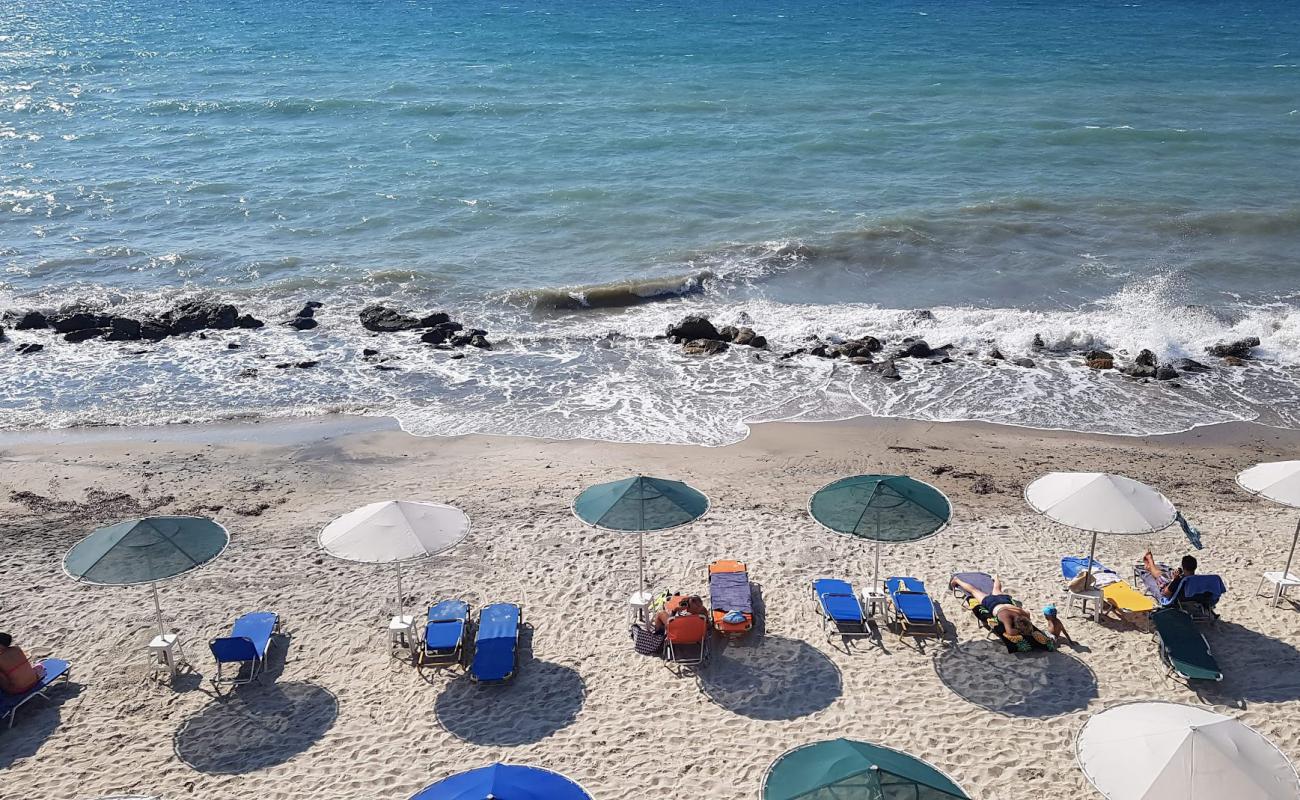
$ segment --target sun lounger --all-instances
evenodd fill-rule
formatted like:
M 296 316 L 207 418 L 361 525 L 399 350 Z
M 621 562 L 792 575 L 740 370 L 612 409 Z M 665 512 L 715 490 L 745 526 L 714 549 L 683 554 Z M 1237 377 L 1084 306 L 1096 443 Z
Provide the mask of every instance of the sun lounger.
M 24 693 L 18 694 L 0 693 L 0 721 L 7 720 L 7 727 L 12 727 L 17 710 L 36 697 L 48 698 L 46 692 L 57 683 L 69 681 L 72 667 L 69 662 L 61 659 L 49 658 L 38 663 L 45 669 L 40 682 Z
M 834 579 L 817 579 L 812 582 L 812 591 L 817 611 L 828 639 L 832 639 L 836 636 L 846 639 L 872 636 L 863 608 L 851 585 L 845 581 Z
M 708 642 L 710 630 L 708 620 L 700 616 L 687 614 L 676 616 L 669 619 L 666 626 L 664 658 L 666 662 L 677 666 L 680 674 L 682 668 L 697 668 L 706 662 L 708 655 Z
M 469 670 L 470 679 L 480 683 L 504 683 L 515 677 L 518 661 L 519 639 L 523 625 L 521 608 L 517 605 L 508 603 L 497 603 L 482 608 L 479 613 L 474 652 Z
M 1188 614 L 1174 607 L 1153 611 L 1151 618 L 1161 659 L 1166 665 L 1170 674 L 1177 674 L 1188 680 L 1221 681 L 1223 676 L 1206 639 L 1195 626 L 1194 622 Z
M 746 565 L 736 561 L 720 560 L 708 565 L 713 627 L 720 633 L 729 636 L 740 636 L 752 629 L 754 620 L 751 591 Z M 743 615 L 743 621 L 729 622 L 724 618 L 731 612 L 737 612 Z
M 435 604 L 429 608 L 417 661 L 418 667 L 452 667 L 463 663 L 465 651 L 464 647 L 470 612 L 469 604 L 461 600 L 448 600 Z
M 1100 589 L 1103 599 L 1116 609 L 1127 613 L 1149 613 L 1157 608 L 1155 601 L 1124 582 L 1117 573 L 1094 559 L 1092 563 L 1092 570 L 1096 587 Z M 1068 582 L 1087 569 L 1088 558 L 1066 557 L 1061 560 L 1062 575 Z
M 1200 621 L 1217 618 L 1214 608 L 1220 598 L 1226 591 L 1226 586 L 1219 575 L 1188 575 L 1179 585 L 1178 591 L 1174 597 L 1165 597 L 1160 583 L 1141 563 L 1134 566 L 1133 579 L 1134 585 L 1142 587 L 1148 596 L 1161 607 L 1177 607 L 1190 614 L 1194 620 Z M 1171 568 L 1162 564 L 1157 564 L 1163 573 L 1169 574 Z
M 276 612 L 252 612 L 239 617 L 233 625 L 229 636 L 209 640 L 209 646 L 217 664 L 217 675 L 212 679 L 215 685 L 226 683 L 234 686 L 253 682 L 265 669 L 266 657 L 273 635 L 279 632 L 280 622 Z M 232 675 L 227 676 L 225 670 L 231 664 L 236 665 Z M 248 669 L 246 675 L 244 668 L 246 664 Z
M 939 622 L 935 604 L 928 594 L 922 581 L 912 577 L 890 577 L 885 580 L 885 589 L 891 622 L 897 625 L 900 636 L 907 635 L 927 635 L 942 636 L 942 628 Z
M 1056 650 L 1056 643 L 1045 633 L 1035 626 L 1030 636 L 1024 636 L 1014 631 L 1007 631 L 1000 620 L 976 601 L 974 597 L 958 586 L 954 586 L 950 580 L 950 587 L 954 594 L 962 599 L 988 634 L 1002 642 L 1008 652 L 1027 652 L 1035 649 L 1052 651 Z M 984 594 L 991 594 L 994 586 L 994 579 L 990 574 L 979 572 L 954 573 L 951 577 L 961 579 Z M 1020 602 L 1013 599 L 1013 603 L 1019 606 Z

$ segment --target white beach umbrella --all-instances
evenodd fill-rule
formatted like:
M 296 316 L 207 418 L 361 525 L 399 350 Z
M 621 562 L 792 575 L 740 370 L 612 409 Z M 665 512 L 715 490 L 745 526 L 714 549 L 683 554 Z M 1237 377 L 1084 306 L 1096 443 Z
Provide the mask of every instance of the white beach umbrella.
M 370 563 L 394 563 L 397 569 L 398 615 L 403 613 L 401 578 L 401 563 L 421 560 L 448 550 L 466 537 L 471 523 L 463 511 L 451 506 L 433 503 L 405 501 L 384 501 L 363 506 L 336 519 L 324 528 L 318 537 L 321 547 L 332 555 L 345 560 Z
M 1158 701 L 1121 704 L 1089 717 L 1076 738 L 1076 753 L 1081 770 L 1098 791 L 1110 800 L 1294 800 L 1300 797 L 1300 779 L 1290 761 L 1272 742 L 1237 720 L 1201 707 Z
M 1086 569 L 1091 574 L 1097 533 L 1133 535 L 1160 531 L 1172 524 L 1177 516 L 1177 509 L 1163 494 L 1145 484 L 1123 476 L 1104 473 L 1053 472 L 1040 477 L 1028 485 L 1025 491 L 1025 499 L 1032 508 L 1050 519 L 1071 527 L 1093 532 Z
M 1243 471 L 1237 475 L 1237 482 L 1248 492 L 1289 507 L 1300 509 L 1300 460 L 1262 463 Z M 1300 521 L 1298 521 L 1292 544 L 1281 578 L 1279 589 L 1293 579 L 1290 572 L 1297 543 L 1300 539 Z M 1280 597 L 1280 590 L 1274 598 L 1274 606 Z

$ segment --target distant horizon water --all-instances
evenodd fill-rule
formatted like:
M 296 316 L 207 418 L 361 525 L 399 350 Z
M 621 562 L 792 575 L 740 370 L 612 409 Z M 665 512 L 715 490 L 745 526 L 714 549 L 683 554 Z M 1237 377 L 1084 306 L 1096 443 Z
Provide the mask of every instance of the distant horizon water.
M 959 7 L 937 2 L 594 3 L 254 2 L 12 0 L 0 22 L 0 310 L 52 309 L 78 301 L 133 316 L 159 312 L 188 297 L 233 303 L 270 323 L 266 328 L 140 343 L 66 342 L 46 332 L 10 331 L 0 353 L 2 428 L 155 423 L 341 413 L 391 415 L 416 435 L 479 433 L 716 445 L 742 439 L 750 422 L 842 419 L 863 414 L 1127 434 L 1165 433 L 1228 420 L 1300 428 L 1300 6 L 1244 2 L 993 2 Z M 356 316 L 370 302 L 449 314 L 488 332 L 495 349 L 454 359 L 408 333 L 368 334 Z M 952 345 L 953 364 L 902 359 L 897 383 L 868 368 L 804 355 L 780 359 L 815 336 L 833 340 L 865 335 Z M 654 337 L 687 313 L 754 327 L 771 345 L 701 358 Z M 1148 347 L 1162 360 L 1193 357 L 1215 368 L 1174 382 L 1143 382 L 1082 368 L 1078 352 L 1095 346 L 1129 358 Z M 1206 346 L 1252 335 L 1262 342 L 1246 367 L 1222 367 Z M 280 325 L 308 300 L 323 302 L 316 330 L 297 332 Z M 991 349 L 1034 359 L 1033 368 L 985 362 Z M 360 350 L 378 348 L 396 369 L 376 370 Z M 25 341 L 44 344 L 41 353 L 15 353 Z

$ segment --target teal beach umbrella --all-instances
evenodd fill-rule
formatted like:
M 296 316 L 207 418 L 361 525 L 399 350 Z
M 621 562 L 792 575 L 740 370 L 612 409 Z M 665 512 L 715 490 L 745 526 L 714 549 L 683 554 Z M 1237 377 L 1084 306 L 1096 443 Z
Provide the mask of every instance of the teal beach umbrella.
M 969 800 L 969 796 L 946 774 L 924 761 L 902 752 L 878 745 L 846 739 L 836 739 L 806 745 L 787 752 L 774 762 L 765 776 L 762 789 L 762 800 L 953 800 Z
M 814 493 L 810 499 L 809 510 L 815 521 L 833 532 L 875 542 L 875 567 L 872 586 L 876 587 L 879 576 L 880 546 L 881 542 L 911 542 L 934 535 L 946 526 L 951 516 L 951 505 L 947 497 L 935 487 L 907 476 L 870 474 L 846 477 L 829 484 Z
M 131 586 L 151 583 L 159 634 L 165 633 L 157 587 L 158 583 L 181 575 L 198 568 L 219 556 L 229 543 L 229 534 L 223 526 L 208 518 L 189 516 L 158 516 L 122 522 L 95 530 L 69 550 L 64 559 L 64 569 L 72 578 L 83 582 L 108 586 Z
M 645 590 L 644 565 L 644 532 L 666 530 L 693 522 L 707 512 L 710 504 L 707 496 L 683 482 L 645 476 L 635 477 L 591 486 L 578 495 L 573 502 L 573 510 L 576 516 L 588 525 L 614 531 L 637 533 L 639 537 L 639 590 Z

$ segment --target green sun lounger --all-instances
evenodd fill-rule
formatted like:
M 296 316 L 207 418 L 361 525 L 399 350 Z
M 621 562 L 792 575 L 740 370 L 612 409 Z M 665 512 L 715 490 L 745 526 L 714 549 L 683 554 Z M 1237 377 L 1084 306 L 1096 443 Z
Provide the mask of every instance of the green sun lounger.
M 1188 613 L 1175 608 L 1166 608 L 1152 612 L 1151 617 L 1161 658 L 1168 668 L 1170 675 L 1175 673 L 1188 680 L 1221 681 L 1223 676 L 1206 640 Z

